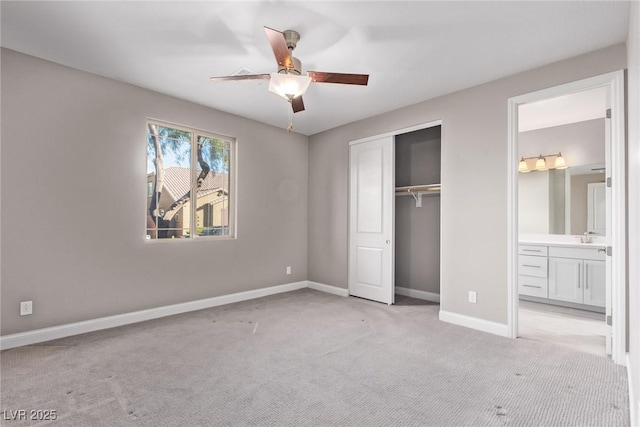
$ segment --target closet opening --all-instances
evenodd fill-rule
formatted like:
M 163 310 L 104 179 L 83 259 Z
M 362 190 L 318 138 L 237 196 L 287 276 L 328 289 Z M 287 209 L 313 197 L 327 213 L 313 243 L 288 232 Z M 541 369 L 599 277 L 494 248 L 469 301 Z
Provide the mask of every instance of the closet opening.
M 349 295 L 389 304 L 395 304 L 397 294 L 407 304 L 415 304 L 416 300 L 406 301 L 407 297 L 440 303 L 440 258 L 441 132 L 442 120 L 432 122 L 349 142 Z
M 395 285 L 396 302 L 401 303 L 405 296 L 440 303 L 440 224 L 441 162 L 441 125 L 396 135 L 395 140 Z

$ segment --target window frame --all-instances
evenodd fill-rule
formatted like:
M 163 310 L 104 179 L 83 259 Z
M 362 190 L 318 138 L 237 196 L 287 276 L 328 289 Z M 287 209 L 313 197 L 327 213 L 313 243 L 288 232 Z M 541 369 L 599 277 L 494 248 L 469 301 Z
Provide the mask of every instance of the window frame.
M 236 183 L 237 171 L 237 139 L 234 137 L 193 127 L 151 118 L 146 119 L 145 135 L 148 139 L 150 124 L 173 129 L 191 134 L 190 159 L 190 167 L 189 230 L 189 237 L 183 238 L 149 238 L 146 232 L 148 228 L 145 220 L 144 229 L 144 237 L 147 242 L 215 240 L 237 240 L 237 187 Z M 216 140 L 221 140 L 229 144 L 228 200 L 227 208 L 228 212 L 228 235 L 200 235 L 196 234 L 197 200 L 197 145 L 199 137 L 203 137 Z M 149 161 L 146 154 L 145 163 Z M 148 174 L 145 172 L 145 181 Z

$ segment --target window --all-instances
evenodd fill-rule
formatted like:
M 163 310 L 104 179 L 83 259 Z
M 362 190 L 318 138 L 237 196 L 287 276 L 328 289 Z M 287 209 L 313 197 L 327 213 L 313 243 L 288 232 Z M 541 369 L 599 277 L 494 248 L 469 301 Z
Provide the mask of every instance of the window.
M 232 173 L 235 141 L 231 138 L 197 130 L 153 121 L 149 121 L 147 139 L 147 182 L 146 239 L 163 239 L 190 238 L 202 236 L 233 236 L 233 184 Z

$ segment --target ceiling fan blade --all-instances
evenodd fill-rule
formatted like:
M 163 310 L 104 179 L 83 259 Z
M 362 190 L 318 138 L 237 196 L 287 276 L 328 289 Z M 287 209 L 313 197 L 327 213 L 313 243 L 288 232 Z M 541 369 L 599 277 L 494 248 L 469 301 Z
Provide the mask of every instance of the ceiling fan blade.
M 228 76 L 210 77 L 210 81 L 234 81 L 249 80 L 270 79 L 270 74 L 247 74 L 245 75 L 232 75 Z
M 275 56 L 276 59 L 279 66 L 289 69 L 294 67 L 293 61 L 286 43 L 285 38 L 283 33 L 277 30 L 272 29 L 268 27 L 264 27 L 264 29 Z
M 335 83 L 340 84 L 363 85 L 367 85 L 368 81 L 369 75 L 365 74 L 350 74 L 327 72 L 308 71 L 307 75 L 312 78 L 312 81 L 320 83 Z
M 304 111 L 305 109 L 303 101 L 302 96 L 294 97 L 291 101 L 292 108 L 294 113 L 301 112 L 299 111 Z

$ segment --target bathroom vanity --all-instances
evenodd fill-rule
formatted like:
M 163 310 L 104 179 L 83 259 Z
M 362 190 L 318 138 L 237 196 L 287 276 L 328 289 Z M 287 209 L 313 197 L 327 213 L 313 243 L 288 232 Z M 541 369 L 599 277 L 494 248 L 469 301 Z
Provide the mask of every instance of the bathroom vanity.
M 520 239 L 518 251 L 518 288 L 520 298 L 544 303 L 567 306 L 600 312 L 604 312 L 606 304 L 606 248 L 604 244 L 597 241 L 582 244 L 579 237 L 569 236 L 565 239 L 553 238 L 557 236 L 550 236 L 547 240 L 540 238 Z

